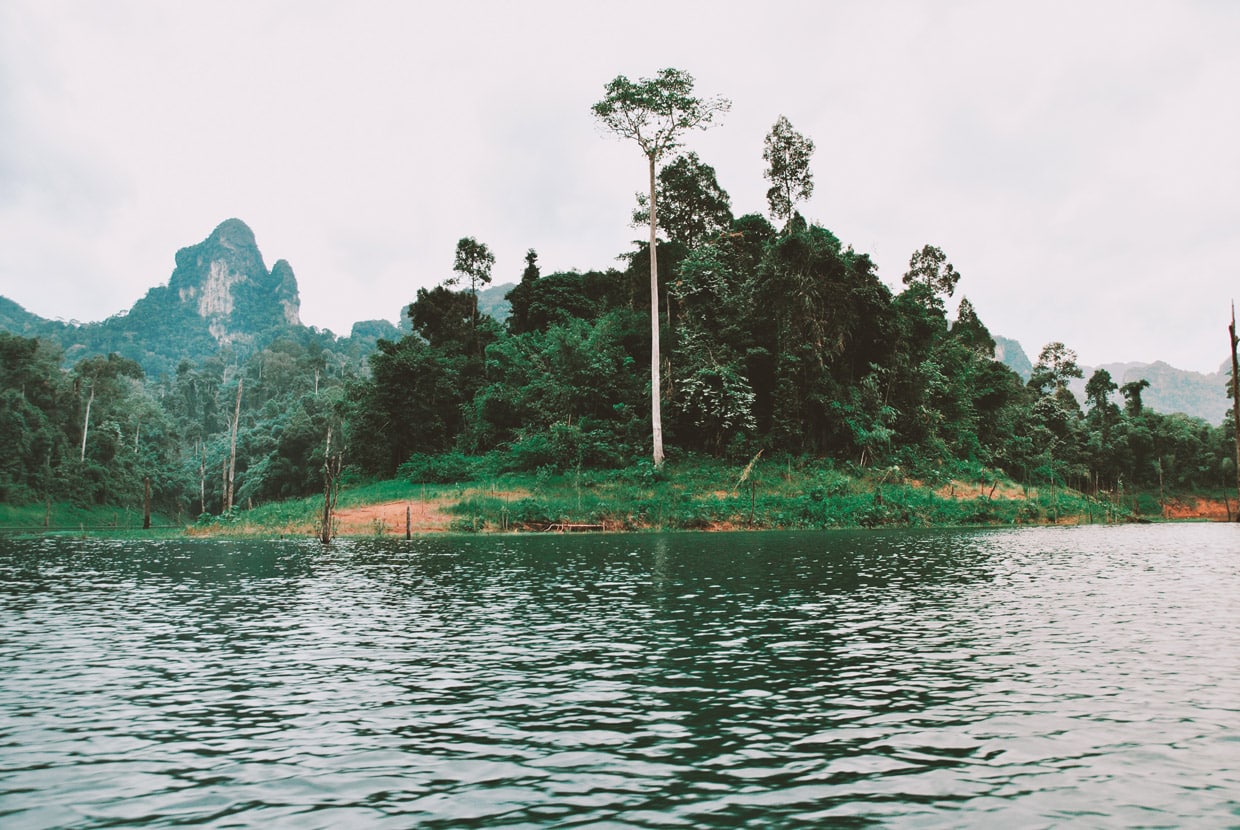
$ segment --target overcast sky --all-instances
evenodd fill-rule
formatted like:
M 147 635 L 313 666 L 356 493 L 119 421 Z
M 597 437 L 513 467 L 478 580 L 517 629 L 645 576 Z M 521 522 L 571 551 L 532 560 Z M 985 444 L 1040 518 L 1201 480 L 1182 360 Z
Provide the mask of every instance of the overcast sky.
M 473 235 L 496 252 L 495 283 L 519 280 L 526 249 L 536 248 L 544 271 L 611 268 L 641 233 L 627 224 L 646 169 L 638 147 L 604 135 L 589 112 L 607 81 L 621 73 L 636 80 L 671 65 L 694 74 L 700 94 L 730 97 L 734 107 L 718 128 L 688 136 L 689 147 L 715 168 L 737 214 L 766 211 L 762 140 L 781 113 L 814 142 L 815 196 L 801 211 L 877 261 L 883 281 L 897 288 L 912 252 L 928 242 L 940 246 L 963 276 L 956 297 L 968 296 L 992 332 L 1019 339 L 1033 359 L 1046 341 L 1063 340 L 1086 363 L 1164 360 L 1181 368 L 1214 372 L 1227 356 L 1228 307 L 1240 284 L 1240 2 L 1175 2 L 719 2 L 388 2 L 85 0 L 0 0 L 0 294 L 43 316 L 90 321 L 127 309 L 150 288 L 168 282 L 177 248 L 201 242 L 224 218 L 239 217 L 252 228 L 268 266 L 287 258 L 299 280 L 303 322 L 346 335 L 357 319 L 396 319 L 418 290 L 450 276 L 456 240 Z

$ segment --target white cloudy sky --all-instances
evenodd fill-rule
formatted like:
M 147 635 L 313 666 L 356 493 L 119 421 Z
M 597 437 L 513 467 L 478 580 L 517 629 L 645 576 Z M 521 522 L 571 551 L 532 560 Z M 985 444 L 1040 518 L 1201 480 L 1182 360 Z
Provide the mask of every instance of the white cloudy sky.
M 94 321 L 118 312 L 171 275 L 176 248 L 202 241 L 221 220 L 236 216 L 251 225 L 267 263 L 289 259 L 300 282 L 303 322 L 346 334 L 356 319 L 396 318 L 418 290 L 449 276 L 456 240 L 474 235 L 496 251 L 495 282 L 518 280 L 527 248 L 537 248 L 544 271 L 611 267 L 639 233 L 626 224 L 645 166 L 637 148 L 602 134 L 588 111 L 612 76 L 648 76 L 668 65 L 692 72 L 702 93 L 729 96 L 734 107 L 720 128 L 690 136 L 690 147 L 714 167 L 738 214 L 766 210 L 761 141 L 780 113 L 815 141 L 815 197 L 801 212 L 876 259 L 885 282 L 897 287 L 912 251 L 929 242 L 941 246 L 963 275 L 960 288 L 994 332 L 1021 340 L 1032 358 L 1048 340 L 1064 340 L 1087 363 L 1162 359 L 1183 368 L 1213 372 L 1226 356 L 1226 321 L 1240 271 L 1240 6 L 1230 0 L 971 2 L 673 2 L 318 2 L 314 0 L 77 0 L 0 0 L 0 293 L 43 316 Z

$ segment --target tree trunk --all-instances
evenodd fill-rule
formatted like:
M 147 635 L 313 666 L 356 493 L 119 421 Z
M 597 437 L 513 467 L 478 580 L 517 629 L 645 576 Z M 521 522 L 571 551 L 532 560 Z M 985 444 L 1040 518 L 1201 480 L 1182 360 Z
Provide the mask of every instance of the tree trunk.
M 341 465 L 341 458 L 338 453 L 334 460 L 331 454 L 331 437 L 332 431 L 329 424 L 326 437 L 324 469 L 325 488 L 324 493 L 324 501 L 320 539 L 323 544 L 329 544 L 331 540 L 333 531 L 333 520 L 338 492 L 338 482 Z
M 234 498 L 234 486 L 236 451 L 236 445 L 242 396 L 243 378 L 239 378 L 234 418 L 232 423 L 230 454 L 227 477 L 227 483 L 226 512 L 230 512 L 233 508 Z
M 84 417 L 83 433 L 81 446 L 80 461 L 84 463 L 84 459 L 89 423 L 90 411 L 95 392 L 93 383 L 92 382 Z
M 653 464 L 657 467 L 661 467 L 664 461 L 661 409 L 660 325 L 656 239 L 657 218 L 656 213 L 656 160 L 654 154 L 648 154 L 650 199 L 649 246 L 651 293 L 651 341 L 652 347 L 651 370 L 652 422 Z
M 206 463 L 205 446 L 199 444 L 200 456 L 200 515 L 206 514 L 205 499 L 205 469 Z
M 324 471 L 325 488 L 321 527 L 320 532 L 320 539 L 323 544 L 328 544 L 331 540 L 331 493 L 332 489 L 330 456 L 331 438 L 331 428 L 329 425 L 326 437 Z
M 1240 495 L 1240 362 L 1237 355 L 1237 347 L 1240 342 L 1236 332 L 1235 312 L 1233 302 L 1231 322 L 1229 328 L 1232 368 L 1232 387 L 1234 436 L 1236 453 L 1236 474 L 1238 495 Z M 1236 517 L 1240 520 L 1240 511 Z

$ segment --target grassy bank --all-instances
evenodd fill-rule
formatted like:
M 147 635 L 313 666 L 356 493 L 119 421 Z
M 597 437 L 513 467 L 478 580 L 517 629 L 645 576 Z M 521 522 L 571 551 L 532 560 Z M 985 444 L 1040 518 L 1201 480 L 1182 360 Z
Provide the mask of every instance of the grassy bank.
M 176 521 L 167 516 L 153 513 L 151 518 L 152 530 L 143 531 L 144 516 L 141 509 L 106 506 L 84 506 L 68 502 L 54 502 L 50 504 L 16 504 L 0 503 L 0 530 L 12 533 L 44 534 L 55 533 L 120 536 L 129 533 L 143 533 L 150 535 L 153 531 L 165 533 L 183 533 L 185 523 Z
M 1121 507 L 1103 499 L 1092 499 L 1074 491 L 1024 488 L 994 475 L 927 481 L 905 477 L 898 469 L 845 471 L 824 464 L 773 465 L 744 472 L 728 465 L 701 463 L 667 466 L 662 472 L 643 467 L 615 472 L 544 476 L 472 490 L 454 506 L 458 529 L 480 530 L 586 528 L 613 530 L 666 530 L 794 529 L 1002 525 L 1092 521 L 1129 521 L 1133 515 L 1132 506 Z
M 823 461 L 760 461 L 744 467 L 708 459 L 669 462 L 661 471 L 646 463 L 619 470 L 558 473 L 546 469 L 533 473 L 468 476 L 469 480 L 436 483 L 405 480 L 348 483 L 340 491 L 335 520 L 337 536 L 385 536 L 442 532 L 709 530 L 999 526 L 1122 522 L 1192 517 L 1201 499 L 1185 494 L 1163 504 L 1154 494 L 1091 497 L 1069 489 L 1025 486 L 980 468 L 914 478 L 897 468 L 875 469 L 842 468 Z M 317 536 L 324 502 L 320 495 L 257 506 L 222 516 L 205 517 L 187 527 L 162 516 L 153 516 L 154 531 L 142 531 L 141 511 L 53 503 L 49 528 L 47 505 L 0 505 L 0 530 L 33 533 L 64 532 L 116 536 L 198 535 L 272 538 Z M 1202 517 L 1221 518 L 1221 503 L 1213 502 L 1214 512 L 1198 511 Z
M 260 505 L 248 510 L 236 510 L 228 515 L 203 517 L 188 529 L 191 535 L 276 536 L 317 535 L 321 524 L 324 498 L 320 495 Z M 441 502 L 455 498 L 463 498 L 468 489 L 483 486 L 478 483 L 448 486 L 427 485 L 398 480 L 375 482 L 355 482 L 343 487 L 338 495 L 337 514 L 358 510 L 372 505 L 395 503 L 418 504 L 427 501 Z M 359 532 L 356 527 L 341 535 L 376 535 L 373 528 Z
M 335 519 L 338 536 L 383 536 L 404 534 L 408 521 L 413 533 L 436 531 L 468 532 L 798 529 L 1018 525 L 1121 522 L 1162 518 L 1161 505 L 1151 497 L 1095 498 L 1064 488 L 1027 488 L 982 468 L 924 479 L 908 476 L 897 469 L 842 469 L 825 462 L 759 462 L 744 468 L 709 459 L 669 463 L 660 471 L 645 463 L 619 470 L 560 473 L 544 470 L 534 473 L 479 476 L 453 483 L 427 483 L 404 480 L 352 484 L 342 490 Z M 315 535 L 321 522 L 322 496 L 267 505 L 206 521 L 192 528 L 193 533 L 248 536 Z

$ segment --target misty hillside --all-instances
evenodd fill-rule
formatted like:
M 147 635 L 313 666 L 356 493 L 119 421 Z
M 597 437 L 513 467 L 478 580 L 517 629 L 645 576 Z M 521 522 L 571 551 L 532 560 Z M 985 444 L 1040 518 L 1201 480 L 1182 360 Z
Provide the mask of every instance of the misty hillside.
M 1219 372 L 1206 374 L 1175 368 L 1162 361 L 1151 363 L 1110 363 L 1095 367 L 1082 366 L 1084 377 L 1068 385 L 1078 399 L 1083 401 L 1085 385 L 1094 370 L 1100 368 L 1108 371 L 1118 386 L 1144 379 L 1151 384 L 1142 393 L 1142 400 L 1145 406 L 1162 413 L 1181 413 L 1200 418 L 1214 425 L 1222 424 L 1230 407 L 1226 391 L 1228 375 L 1221 367 Z M 1116 402 L 1122 402 L 1117 395 Z

